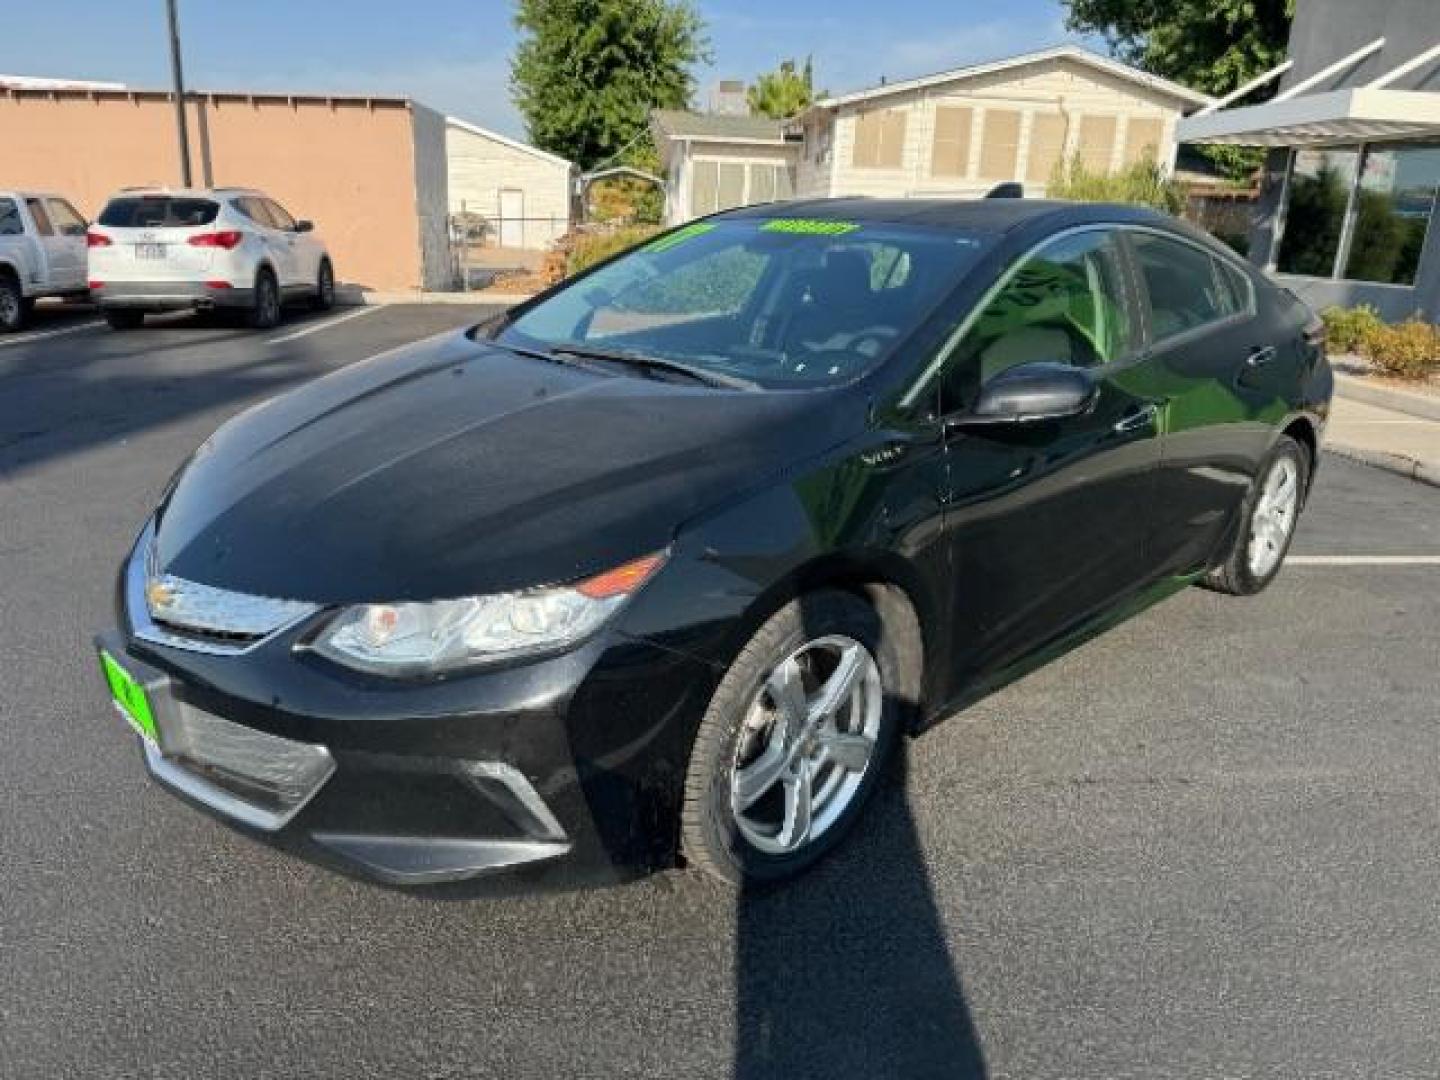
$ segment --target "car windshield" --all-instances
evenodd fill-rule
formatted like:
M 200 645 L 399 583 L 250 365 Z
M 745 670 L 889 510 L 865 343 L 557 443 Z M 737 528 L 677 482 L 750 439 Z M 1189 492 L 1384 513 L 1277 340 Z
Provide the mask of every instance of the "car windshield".
M 217 216 L 219 207 L 215 201 L 201 198 L 158 196 L 129 196 L 112 199 L 102 211 L 98 222 L 101 226 L 124 228 L 194 227 L 211 224 Z
M 663 235 L 604 266 L 497 328 L 493 339 L 503 345 L 549 353 L 570 351 L 661 361 L 728 380 L 770 387 L 812 387 L 846 382 L 876 367 L 967 271 L 991 241 L 989 234 L 842 221 L 774 218 L 701 221 Z

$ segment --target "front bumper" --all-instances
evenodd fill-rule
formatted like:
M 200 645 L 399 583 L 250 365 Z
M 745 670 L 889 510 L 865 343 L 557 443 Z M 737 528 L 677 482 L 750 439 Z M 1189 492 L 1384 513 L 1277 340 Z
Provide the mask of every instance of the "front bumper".
M 253 288 L 216 288 L 201 282 L 153 282 L 121 281 L 91 283 L 91 299 L 102 308 L 125 308 L 156 312 L 221 308 L 243 308 L 252 305 Z
M 155 711 L 157 741 L 141 740 L 146 767 L 165 788 L 257 839 L 359 876 L 402 885 L 434 884 L 510 870 L 538 884 L 611 882 L 673 863 L 689 743 L 718 674 L 703 662 L 644 641 L 608 633 L 563 656 L 441 681 L 400 683 L 340 669 L 296 646 L 327 616 L 323 612 L 237 651 L 187 639 L 151 624 L 145 607 L 143 562 L 137 544 L 120 582 L 121 631 L 102 634 L 96 641 L 143 685 Z M 299 778 L 283 800 L 271 795 L 276 777 Z

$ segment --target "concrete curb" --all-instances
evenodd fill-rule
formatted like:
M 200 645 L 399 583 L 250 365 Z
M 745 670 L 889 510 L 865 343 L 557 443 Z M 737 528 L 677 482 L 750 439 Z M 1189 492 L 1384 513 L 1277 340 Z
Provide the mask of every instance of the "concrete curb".
M 441 292 L 402 291 L 380 292 L 341 286 L 336 290 L 336 304 L 340 306 L 375 306 L 395 304 L 454 305 L 498 307 L 509 307 L 529 299 L 531 293 Z
M 1359 402 L 1385 408 L 1414 417 L 1440 421 L 1440 396 L 1375 385 L 1367 379 L 1335 372 L 1336 391 L 1340 396 Z
M 1389 453 L 1335 442 L 1332 438 L 1325 441 L 1323 449 L 1340 457 L 1432 486 L 1440 487 L 1440 470 L 1431 465 L 1403 455 Z

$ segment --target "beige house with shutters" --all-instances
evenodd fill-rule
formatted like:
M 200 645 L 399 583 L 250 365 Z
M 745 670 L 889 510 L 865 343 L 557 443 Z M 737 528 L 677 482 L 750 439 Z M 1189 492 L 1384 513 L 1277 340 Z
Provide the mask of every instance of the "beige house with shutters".
M 652 124 L 667 172 L 671 224 L 723 209 L 795 196 L 978 197 L 1004 181 L 1021 181 L 1028 196 L 1043 196 L 1055 164 L 1076 155 L 1094 170 L 1112 172 L 1141 159 L 1169 168 L 1174 159 L 1176 126 L 1182 115 L 1211 103 L 1209 96 L 1073 45 L 1067 45 L 825 98 L 791 121 L 685 113 L 657 113 Z M 766 176 L 782 162 L 786 171 L 773 182 Z
M 1112 172 L 1138 160 L 1152 160 L 1167 168 L 1174 159 L 1176 123 L 1186 113 L 1210 103 L 1209 96 L 1076 46 L 1068 45 L 825 98 L 790 124 L 800 135 L 796 190 L 800 196 L 980 196 L 1002 181 L 1021 181 L 1028 196 L 1041 196 L 1056 164 L 1077 154 L 1094 171 Z

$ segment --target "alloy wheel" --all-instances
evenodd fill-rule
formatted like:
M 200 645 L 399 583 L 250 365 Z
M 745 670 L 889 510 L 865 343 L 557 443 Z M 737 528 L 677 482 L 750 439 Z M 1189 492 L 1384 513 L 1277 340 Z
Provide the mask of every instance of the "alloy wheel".
M 23 302 L 17 292 L 9 288 L 0 287 L 0 328 L 13 328 L 19 325 Z
M 844 635 L 830 635 L 807 642 L 772 669 L 745 715 L 732 769 L 731 805 L 739 831 L 756 849 L 771 854 L 793 854 L 831 829 L 855 799 L 874 756 L 882 720 L 883 690 L 879 669 L 870 651 L 858 641 Z
M 1247 556 L 1250 572 L 1257 578 L 1264 578 L 1274 571 L 1284 554 L 1296 523 L 1299 503 L 1299 469 L 1290 456 L 1281 456 L 1275 462 L 1265 479 L 1252 514 L 1250 534 Z

